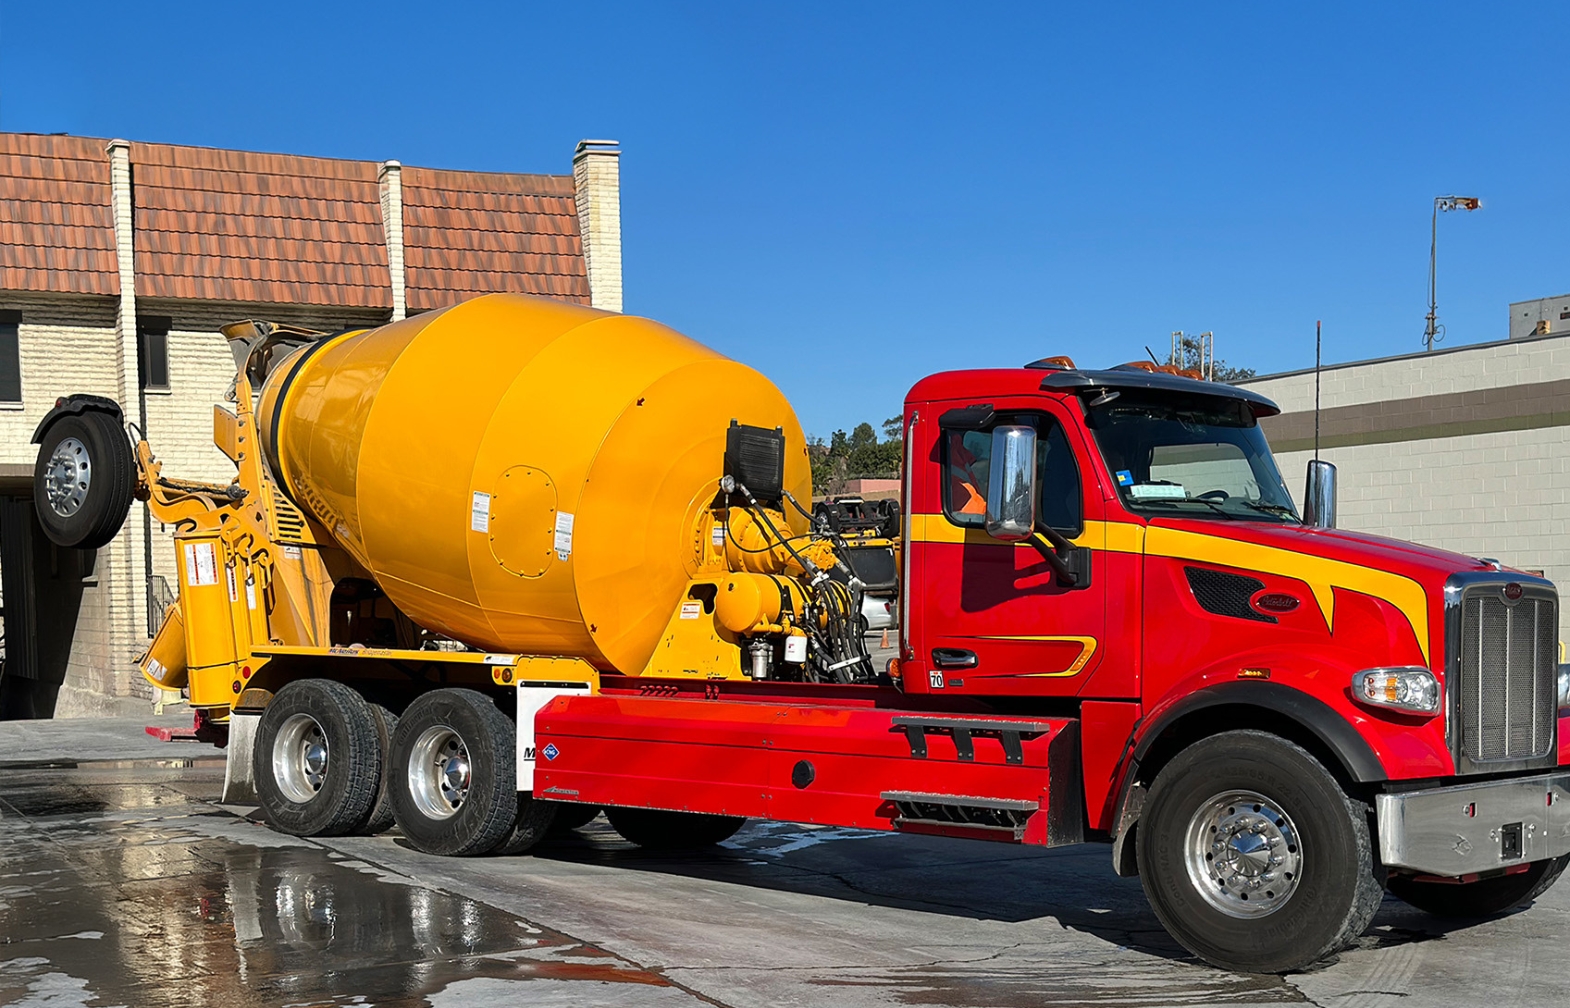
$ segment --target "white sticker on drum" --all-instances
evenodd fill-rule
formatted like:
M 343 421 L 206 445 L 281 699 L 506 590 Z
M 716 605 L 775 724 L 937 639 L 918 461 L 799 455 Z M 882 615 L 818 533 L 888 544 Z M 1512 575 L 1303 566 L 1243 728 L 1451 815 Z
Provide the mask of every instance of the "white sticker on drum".
M 699 619 L 702 613 L 703 605 L 701 601 L 687 601 L 682 603 L 680 614 L 680 619 L 685 620 L 694 620 Z
M 217 570 L 215 546 L 211 541 L 185 544 L 186 582 L 191 588 L 217 584 Z
M 489 529 L 491 495 L 485 492 L 475 491 L 472 496 L 471 513 L 471 530 L 477 532 L 488 533 Z
M 556 515 L 554 537 L 554 547 L 558 560 L 565 562 L 569 559 L 572 549 L 573 533 L 575 517 L 572 513 L 558 511 Z

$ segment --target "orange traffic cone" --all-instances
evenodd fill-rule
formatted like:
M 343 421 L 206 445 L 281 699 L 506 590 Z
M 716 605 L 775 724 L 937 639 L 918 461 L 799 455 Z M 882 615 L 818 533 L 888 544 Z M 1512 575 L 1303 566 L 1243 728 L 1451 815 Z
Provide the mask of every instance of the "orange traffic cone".
M 889 633 L 887 629 L 884 629 L 881 637 L 880 648 L 885 649 L 889 648 Z

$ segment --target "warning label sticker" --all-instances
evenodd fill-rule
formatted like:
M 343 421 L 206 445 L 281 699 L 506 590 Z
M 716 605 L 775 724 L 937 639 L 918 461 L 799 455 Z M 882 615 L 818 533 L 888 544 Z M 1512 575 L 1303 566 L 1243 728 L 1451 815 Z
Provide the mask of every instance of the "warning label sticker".
M 472 496 L 471 513 L 471 530 L 478 532 L 489 532 L 489 527 L 491 496 L 486 492 L 475 491 Z
M 700 617 L 702 610 L 702 603 L 699 601 L 687 601 L 682 603 L 680 614 L 680 619 L 685 620 L 695 620 Z
M 211 541 L 185 544 L 185 564 L 187 585 L 194 587 L 217 584 L 217 570 L 215 546 Z
M 230 603 L 238 601 L 238 595 L 237 582 L 235 569 L 232 565 L 225 568 Z
M 559 510 L 556 515 L 554 534 L 554 547 L 558 560 L 565 562 L 569 559 L 572 549 L 573 533 L 575 516 L 571 513 Z

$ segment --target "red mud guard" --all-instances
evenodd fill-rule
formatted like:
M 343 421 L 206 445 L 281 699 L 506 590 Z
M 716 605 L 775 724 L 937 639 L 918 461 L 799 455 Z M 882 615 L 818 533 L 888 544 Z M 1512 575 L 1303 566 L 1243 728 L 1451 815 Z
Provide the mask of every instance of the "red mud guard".
M 1083 839 L 1082 788 L 1076 718 L 1015 718 L 925 713 L 861 706 L 601 695 L 557 698 L 537 716 L 536 795 L 580 802 L 755 817 L 784 821 L 922 833 L 1042 845 L 1072 844 Z

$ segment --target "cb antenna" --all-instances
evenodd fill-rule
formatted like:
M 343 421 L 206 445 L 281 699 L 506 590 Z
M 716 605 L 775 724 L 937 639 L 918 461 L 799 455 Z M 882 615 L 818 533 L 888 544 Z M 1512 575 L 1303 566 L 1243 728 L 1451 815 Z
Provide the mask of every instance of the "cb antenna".
M 1314 448 L 1314 459 L 1318 462 L 1320 451 L 1320 414 L 1321 360 L 1321 321 L 1316 319 L 1316 353 L 1315 376 L 1315 402 L 1314 421 L 1315 425 Z

